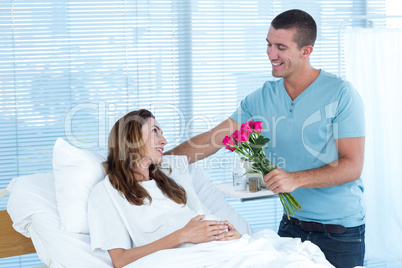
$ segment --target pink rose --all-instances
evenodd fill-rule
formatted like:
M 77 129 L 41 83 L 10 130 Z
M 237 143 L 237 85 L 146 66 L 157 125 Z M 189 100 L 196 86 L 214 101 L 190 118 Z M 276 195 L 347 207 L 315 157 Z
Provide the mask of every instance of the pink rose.
M 252 133 L 253 132 L 252 125 L 251 126 L 249 122 L 247 122 L 241 125 L 241 131 L 249 133 Z
M 251 132 L 249 132 L 241 130 L 240 133 L 240 142 L 247 141 L 248 141 L 249 137 L 249 136 Z
M 240 137 L 240 132 L 239 130 L 235 130 L 231 135 L 231 137 L 232 137 L 234 141 L 239 142 L 241 142 Z
M 235 151 L 236 148 L 234 147 L 234 143 L 231 137 L 227 136 L 226 135 L 222 142 L 224 144 L 225 148 L 231 151 Z
M 256 132 L 261 133 L 263 126 L 263 125 L 262 121 L 257 121 L 253 122 L 253 128 Z
M 248 124 L 251 129 L 253 129 L 254 120 L 253 122 L 253 120 L 250 120 L 244 124 Z
M 222 139 L 222 144 L 225 145 L 229 144 L 231 141 L 233 143 L 232 139 L 228 136 L 225 136 L 223 140 Z

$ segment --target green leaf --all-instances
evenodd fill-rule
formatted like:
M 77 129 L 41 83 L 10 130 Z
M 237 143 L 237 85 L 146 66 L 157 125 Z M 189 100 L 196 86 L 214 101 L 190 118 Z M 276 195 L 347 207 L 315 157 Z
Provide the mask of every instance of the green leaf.
M 265 145 L 265 144 L 269 142 L 271 140 L 268 138 L 262 138 L 261 140 L 261 144 Z M 264 136 L 259 136 L 262 137 Z
M 257 145 L 261 145 L 261 147 L 263 146 L 271 140 L 268 138 L 264 138 L 262 135 L 260 136 L 255 140 L 255 144 Z

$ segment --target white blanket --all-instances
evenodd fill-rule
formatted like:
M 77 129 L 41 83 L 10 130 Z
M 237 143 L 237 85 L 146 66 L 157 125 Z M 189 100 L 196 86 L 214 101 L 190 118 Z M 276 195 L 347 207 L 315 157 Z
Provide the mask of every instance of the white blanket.
M 289 267 L 305 268 L 324 267 L 333 267 L 325 258 L 323 254 L 317 246 L 308 241 L 302 243 L 300 239 L 296 238 L 281 238 L 277 234 L 270 230 L 265 230 L 254 234 L 252 236 L 244 235 L 238 240 L 222 242 L 212 242 L 194 245 L 190 247 L 164 250 L 154 253 L 138 260 L 124 267 L 127 268 L 154 267 L 175 268 L 208 267 L 215 268 L 270 267 L 284 268 Z

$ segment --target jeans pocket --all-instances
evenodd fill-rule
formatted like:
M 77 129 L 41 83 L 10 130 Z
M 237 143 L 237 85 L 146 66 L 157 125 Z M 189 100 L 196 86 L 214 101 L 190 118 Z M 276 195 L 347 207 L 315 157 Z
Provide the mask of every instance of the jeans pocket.
M 364 225 L 356 227 L 347 228 L 346 232 L 342 234 L 332 234 L 327 233 L 320 242 L 319 246 L 322 250 L 328 260 L 336 267 L 349 267 L 362 266 L 363 264 L 365 252 L 365 238 Z
M 284 231 L 288 229 L 290 225 L 290 222 L 286 221 L 287 220 L 283 220 L 280 222 L 279 229 L 280 230 Z
M 328 238 L 334 241 L 339 242 L 359 243 L 363 240 L 360 238 L 355 238 L 347 236 L 339 236 L 339 234 L 328 234 Z
M 355 227 L 349 228 L 347 228 L 346 232 L 341 234 L 328 233 L 327 235 L 329 239 L 338 242 L 360 243 L 365 240 L 364 239 L 365 231 L 365 227 L 364 225 L 362 226 Z
M 283 235 L 284 236 L 289 236 L 290 234 L 289 235 L 290 229 L 290 225 L 291 225 L 290 221 L 286 219 L 282 219 L 280 223 L 278 233 Z M 285 235 L 286 234 L 288 235 Z

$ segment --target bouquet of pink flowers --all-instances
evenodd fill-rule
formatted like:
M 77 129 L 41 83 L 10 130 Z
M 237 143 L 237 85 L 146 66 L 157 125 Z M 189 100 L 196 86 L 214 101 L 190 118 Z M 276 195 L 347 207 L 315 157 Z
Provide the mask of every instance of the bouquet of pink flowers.
M 269 138 L 265 138 L 261 133 L 263 126 L 262 121 L 253 121 L 251 120 L 241 125 L 241 129 L 235 131 L 229 136 L 225 137 L 222 142 L 226 149 L 244 156 L 241 158 L 251 160 L 252 164 L 252 168 L 251 172 L 261 172 L 263 176 L 264 176 L 272 170 L 278 167 L 271 163 L 266 156 L 264 152 L 266 148 L 263 147 L 269 142 Z M 285 212 L 288 218 L 295 213 L 296 210 L 302 210 L 301 206 L 291 193 L 278 193 Z

